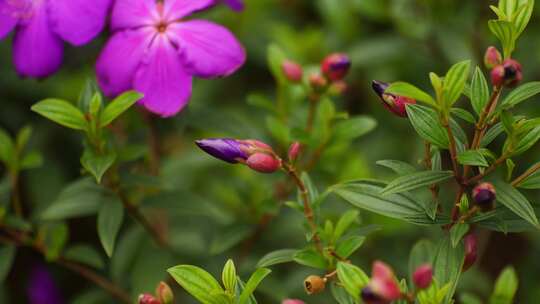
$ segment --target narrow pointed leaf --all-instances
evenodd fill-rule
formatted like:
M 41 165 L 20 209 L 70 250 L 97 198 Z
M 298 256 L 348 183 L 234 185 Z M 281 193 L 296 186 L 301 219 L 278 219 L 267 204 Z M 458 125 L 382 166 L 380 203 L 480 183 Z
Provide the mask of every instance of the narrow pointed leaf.
M 244 304 L 248 303 L 250 297 L 253 293 L 257 287 L 262 281 L 265 277 L 271 273 L 271 270 L 266 268 L 260 268 L 255 271 L 247 282 L 241 294 L 239 299 L 238 304 Z
M 63 126 L 74 129 L 79 130 L 85 130 L 88 124 L 85 118 L 83 113 L 76 107 L 67 101 L 58 99 L 46 99 L 39 102 L 31 107 L 32 111 L 33 111 Z
M 486 79 L 483 73 L 479 67 L 477 66 L 472 78 L 471 87 L 471 102 L 474 109 L 476 113 L 480 115 L 488 103 L 489 99 L 489 87 Z
M 215 304 L 219 303 L 212 297 L 212 293 L 218 291 L 223 291 L 223 288 L 219 284 L 216 279 L 203 269 L 192 265 L 178 265 L 167 270 L 170 275 L 190 294 L 200 302 L 203 304 Z
M 533 225 L 538 228 L 539 227 L 539 223 L 534 210 L 531 204 L 524 195 L 520 193 L 517 189 L 508 184 L 500 182 L 495 185 L 497 196 L 497 201 L 505 206 L 517 215 L 524 219 Z
M 423 187 L 427 187 L 431 185 L 436 184 L 451 178 L 453 175 L 453 171 L 433 171 L 429 170 L 429 171 L 416 172 L 411 174 L 399 177 L 391 182 L 382 190 L 381 194 L 386 195 L 405 192 Z
M 395 82 L 390 85 L 385 91 L 385 93 L 394 94 L 394 95 L 408 97 L 425 103 L 434 107 L 437 107 L 435 100 L 428 94 L 420 89 L 408 83 L 402 82 Z

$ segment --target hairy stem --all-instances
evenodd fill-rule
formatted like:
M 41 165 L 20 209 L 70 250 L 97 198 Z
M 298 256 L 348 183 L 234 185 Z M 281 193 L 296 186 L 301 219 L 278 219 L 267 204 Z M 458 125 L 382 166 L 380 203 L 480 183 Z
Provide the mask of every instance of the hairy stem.
M 506 155 L 503 155 L 497 159 L 494 163 L 487 168 L 481 173 L 473 177 L 472 177 L 465 182 L 467 185 L 473 184 L 479 181 L 483 178 L 488 175 L 495 170 L 498 166 L 502 164 L 506 161 L 507 157 Z
M 540 162 L 531 167 L 521 175 L 512 181 L 511 184 L 514 187 L 518 185 L 533 174 L 540 170 Z
M 454 172 L 454 175 L 459 184 L 460 182 L 461 184 L 461 179 L 459 169 L 457 162 L 457 154 L 456 141 L 450 126 L 449 123 L 448 118 L 443 118 L 443 125 L 447 132 L 449 139 L 449 151 L 450 151 L 452 167 Z

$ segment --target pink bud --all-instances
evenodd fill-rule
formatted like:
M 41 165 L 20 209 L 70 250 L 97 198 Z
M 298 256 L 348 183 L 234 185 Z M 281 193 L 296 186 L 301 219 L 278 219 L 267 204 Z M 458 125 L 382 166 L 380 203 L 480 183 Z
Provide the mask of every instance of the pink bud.
M 312 88 L 315 92 L 321 92 L 325 91 L 328 85 L 328 81 L 321 75 L 317 73 L 316 73 L 309 75 L 309 83 Z
M 174 299 L 174 296 L 172 291 L 168 284 L 162 281 L 158 285 L 156 289 L 156 294 L 161 304 L 172 304 Z
M 484 58 L 484 62 L 485 66 L 489 69 L 493 69 L 496 66 L 501 64 L 502 62 L 502 58 L 501 54 L 497 49 L 496 47 L 492 46 L 490 46 L 486 51 Z
M 418 267 L 413 274 L 413 281 L 416 286 L 420 289 L 424 289 L 429 287 L 430 286 L 432 282 L 433 274 L 432 266 L 428 264 L 425 264 Z
M 523 76 L 522 73 L 522 67 L 520 63 L 515 60 L 511 59 L 507 59 L 500 65 L 494 67 L 491 72 L 491 76 L 492 84 L 499 87 L 502 86 L 513 87 L 517 85 L 521 82 Z
M 345 54 L 341 53 L 334 53 L 329 55 L 322 61 L 321 66 L 321 71 L 329 80 L 333 81 L 337 81 L 341 80 L 346 76 L 349 71 L 351 64 L 349 57 Z
M 464 246 L 465 254 L 464 263 L 462 269 L 463 272 L 467 271 L 476 261 L 477 257 L 477 239 L 476 235 L 471 233 L 464 237 Z
M 385 91 L 389 86 L 389 84 L 384 82 L 374 80 L 372 83 L 372 87 L 383 103 L 384 106 L 393 113 L 400 117 L 407 117 L 406 106 L 408 104 L 416 104 L 416 100 L 402 96 L 397 96 L 393 94 L 385 93 Z
M 302 66 L 297 63 L 293 61 L 288 60 L 284 60 L 282 64 L 282 70 L 287 79 L 292 82 L 297 83 L 302 81 L 303 73 L 303 71 Z
M 376 261 L 373 265 L 372 270 L 372 279 L 369 285 L 372 291 L 377 295 L 387 301 L 392 301 L 401 298 L 401 291 L 397 280 L 392 270 L 389 266 L 384 263 L 380 261 Z
M 152 295 L 147 293 L 143 294 L 141 294 L 138 299 L 138 304 L 161 304 L 159 300 Z
M 281 160 L 277 159 L 277 158 L 270 154 L 264 153 L 254 153 L 248 158 L 246 162 L 247 166 L 256 171 L 262 173 L 272 173 L 280 169 L 282 165 Z
M 301 300 L 295 299 L 287 299 L 283 300 L 281 304 L 304 304 L 306 303 Z
M 298 142 L 294 142 L 294 144 L 293 142 L 289 148 L 288 153 L 288 155 L 289 161 L 292 162 L 296 161 L 301 149 L 301 144 Z

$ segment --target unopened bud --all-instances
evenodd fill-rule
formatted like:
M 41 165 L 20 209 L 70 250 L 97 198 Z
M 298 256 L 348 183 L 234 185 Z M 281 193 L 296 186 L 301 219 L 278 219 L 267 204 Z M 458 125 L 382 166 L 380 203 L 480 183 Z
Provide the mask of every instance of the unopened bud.
M 491 76 L 492 84 L 499 87 L 502 86 L 513 87 L 520 83 L 522 79 L 522 67 L 520 63 L 515 60 L 511 59 L 507 59 L 501 64 L 494 67 L 491 72 Z
M 320 276 L 312 275 L 306 278 L 304 282 L 304 286 L 305 290 L 309 295 L 314 294 L 316 294 L 322 292 L 325 288 L 326 280 Z
M 486 182 L 478 185 L 474 188 L 472 193 L 474 201 L 479 208 L 484 212 L 492 210 L 494 208 L 494 204 L 496 197 L 496 191 L 494 187 L 491 183 Z
M 384 82 L 374 80 L 372 83 L 372 87 L 373 89 L 379 97 L 385 107 L 393 113 L 400 117 L 407 117 L 408 115 L 406 111 L 406 104 L 416 104 L 416 100 L 409 98 L 401 96 L 397 96 L 393 94 L 385 93 L 386 90 L 389 86 L 389 84 Z
M 156 289 L 156 294 L 161 304 L 172 304 L 174 299 L 174 296 L 172 291 L 169 285 L 161 280 Z
M 147 293 L 143 294 L 141 294 L 138 299 L 138 304 L 161 304 L 159 300 L 152 295 Z
M 330 93 L 337 96 L 342 95 L 345 93 L 348 88 L 348 84 L 344 81 L 335 81 L 337 82 L 333 82 L 330 87 L 329 90 Z
M 247 166 L 252 169 L 258 172 L 263 173 L 273 173 L 280 169 L 282 165 L 281 161 L 274 156 L 270 154 L 264 153 L 255 153 L 248 158 L 246 162 Z
M 305 304 L 305 302 L 301 300 L 295 299 L 286 299 L 284 300 L 283 300 L 281 304 Z
M 323 74 L 327 78 L 332 81 L 337 81 L 341 80 L 348 74 L 351 64 L 351 62 L 347 54 L 340 53 L 334 53 L 329 55 L 322 61 L 321 66 L 321 70 Z
M 500 52 L 498 51 L 496 47 L 492 46 L 490 46 L 486 51 L 484 58 L 484 62 L 485 66 L 489 69 L 492 69 L 496 66 L 501 64 L 502 62 L 502 56 Z
M 299 154 L 301 149 L 301 145 L 299 142 L 295 142 L 291 144 L 288 151 L 288 158 L 290 162 L 295 162 L 298 157 Z
M 318 93 L 323 92 L 327 89 L 328 83 L 328 81 L 321 75 L 317 73 L 314 73 L 309 76 L 309 83 L 311 87 L 314 91 Z
M 401 293 L 398 281 L 397 280 L 392 269 L 386 264 L 380 261 L 375 261 L 372 268 L 372 278 L 369 284 L 372 291 L 381 298 L 387 301 L 393 301 L 398 299 L 401 297 Z
M 386 303 L 386 301 L 376 293 L 374 292 L 372 288 L 368 285 L 361 290 L 361 296 L 360 294 L 362 301 L 366 304 L 381 304 Z
M 302 81 L 303 74 L 303 70 L 301 65 L 293 61 L 289 60 L 285 60 L 282 64 L 282 70 L 287 79 L 292 82 L 297 83 Z
M 476 261 L 477 257 L 477 239 L 476 235 L 472 233 L 464 237 L 464 246 L 465 254 L 464 263 L 462 269 L 463 272 L 467 271 Z
M 416 286 L 420 289 L 424 289 L 429 287 L 431 285 L 433 277 L 433 273 L 432 266 L 428 264 L 425 264 L 420 266 L 414 271 L 413 276 L 413 281 Z

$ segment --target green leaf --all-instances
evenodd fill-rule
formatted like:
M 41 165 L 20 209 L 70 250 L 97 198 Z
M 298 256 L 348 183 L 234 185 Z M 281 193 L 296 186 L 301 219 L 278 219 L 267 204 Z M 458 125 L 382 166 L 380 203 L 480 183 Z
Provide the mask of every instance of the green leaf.
M 336 254 L 341 258 L 345 259 L 347 258 L 362 246 L 363 242 L 365 241 L 365 237 L 361 236 L 352 236 L 350 237 L 345 239 L 339 242 L 336 246 Z
M 530 175 L 518 184 L 517 187 L 525 189 L 540 189 L 540 170 L 536 170 L 533 174 Z M 540 166 L 540 163 L 536 163 L 531 169 L 535 168 L 539 166 Z
M 192 265 L 178 265 L 167 270 L 170 275 L 190 294 L 200 302 L 203 304 L 219 304 L 212 296 L 213 292 L 223 291 L 222 287 L 219 284 L 210 274 L 203 269 Z
M 16 137 L 16 146 L 19 151 L 22 151 L 26 146 L 31 136 L 33 131 L 31 127 L 30 126 L 26 126 L 19 130 L 19 131 Z
M 257 287 L 267 275 L 271 273 L 271 270 L 266 268 L 260 268 L 255 271 L 247 282 L 241 294 L 239 299 L 238 304 L 244 304 L 248 303 L 250 297 L 253 293 Z
M 488 103 L 489 101 L 489 87 L 486 79 L 482 71 L 479 67 L 476 67 L 471 83 L 471 99 L 472 107 L 479 116 Z
M 465 121 L 469 123 L 474 124 L 476 123 L 476 120 L 474 116 L 469 112 L 463 109 L 459 108 L 452 108 L 451 111 L 452 114 Z
M 469 75 L 471 60 L 467 60 L 455 64 L 450 68 L 444 79 L 443 84 L 443 98 L 446 109 L 450 109 L 454 103 L 458 100 L 462 93 Z
M 414 166 L 413 166 L 405 162 L 404 162 L 397 160 L 381 160 L 376 162 L 376 164 L 381 166 L 386 167 L 392 170 L 399 175 L 406 175 L 411 174 L 418 171 L 417 170 Z
M 45 253 L 45 259 L 48 261 L 53 261 L 57 260 L 64 248 L 67 242 L 69 234 L 68 226 L 63 222 L 56 222 L 54 223 L 48 223 L 40 227 L 39 231 L 39 235 L 44 236 L 43 241 Z
M 105 108 L 102 114 L 100 123 L 100 127 L 104 127 L 108 125 L 112 122 L 123 113 L 126 111 L 138 101 L 143 98 L 142 94 L 135 91 L 128 91 L 119 96 L 109 103 Z
M 519 8 L 513 18 L 513 22 L 515 30 L 515 34 L 516 40 L 520 36 L 527 26 L 531 18 L 533 12 L 534 6 L 534 0 L 519 0 Z
M 429 218 L 425 212 L 425 203 L 418 200 L 405 194 L 394 194 L 382 196 L 381 192 L 385 184 L 377 181 L 362 180 L 335 185 L 328 190 L 333 192 L 348 202 L 357 207 L 363 209 L 389 217 L 403 220 L 418 225 L 433 225 L 435 222 Z
M 345 289 L 354 299 L 358 300 L 362 289 L 364 287 L 369 283 L 369 277 L 358 267 L 348 263 L 338 262 L 337 267 L 337 275 L 340 281 Z
M 412 281 L 412 275 L 417 268 L 422 265 L 427 264 L 433 265 L 433 262 L 436 248 L 434 244 L 428 240 L 424 239 L 415 243 L 415 244 L 411 250 L 409 257 L 408 265 L 409 275 L 410 280 Z
M 482 167 L 489 167 L 489 164 L 481 150 L 468 150 L 463 152 L 459 153 L 458 158 L 457 157 L 459 163 L 463 165 L 477 166 Z
M 281 121 L 275 118 L 276 117 L 269 116 L 266 120 L 266 126 L 268 129 L 273 138 L 277 140 L 281 145 L 286 146 L 290 141 L 290 130 L 287 125 L 286 125 Z
M 1 245 L 0 248 L 0 282 L 4 282 L 8 275 L 12 266 L 15 257 L 16 251 L 16 246 L 12 245 Z
M 530 223 L 534 226 L 538 228 L 539 227 L 539 223 L 534 210 L 532 206 L 525 196 L 516 189 L 510 185 L 505 183 L 500 182 L 495 185 L 497 196 L 497 201 L 505 206 L 517 215 L 524 219 Z
M 33 151 L 23 156 L 22 160 L 21 160 L 19 165 L 21 170 L 22 169 L 26 169 L 24 170 L 37 168 L 42 166 L 43 162 L 43 158 L 40 152 L 36 151 Z
M 458 223 L 453 226 L 450 230 L 450 237 L 451 243 L 453 248 L 456 248 L 459 244 L 461 240 L 469 230 L 469 225 L 464 223 Z
M 451 242 L 449 237 L 442 239 L 438 246 L 437 252 L 434 259 L 434 276 L 440 284 L 445 285 L 451 283 L 451 291 L 446 295 L 444 303 L 451 303 L 451 298 L 453 297 L 461 272 L 462 267 L 464 260 L 464 248 L 461 242 L 458 247 L 453 248 Z
M 387 195 L 404 192 L 436 184 L 451 178 L 455 174 L 451 171 L 433 171 L 429 170 L 427 171 L 417 172 L 399 177 L 391 182 L 382 190 L 381 195 Z
M 341 121 L 335 124 L 334 129 L 334 136 L 339 139 L 350 140 L 355 138 L 360 137 L 370 132 L 377 126 L 377 122 L 373 118 L 366 116 L 357 116 L 347 120 Z
M 312 249 L 307 248 L 296 252 L 293 257 L 293 260 L 297 263 L 306 266 L 321 269 L 327 269 L 327 262 L 325 258 L 321 256 L 318 252 Z
M 518 280 L 517 276 L 513 267 L 506 267 L 499 276 L 495 284 L 495 288 L 490 298 L 490 304 L 512 304 L 515 295 L 518 287 Z
M 517 139 L 517 142 L 511 151 L 510 155 L 515 156 L 523 153 L 527 151 L 535 145 L 540 139 L 540 126 L 520 134 Z
M 66 187 L 60 194 L 57 199 L 44 210 L 40 218 L 43 220 L 59 220 L 95 214 L 99 209 L 102 203 L 102 200 L 106 192 L 105 188 L 95 184 L 93 181 L 87 178 L 74 182 Z
M 335 241 L 339 239 L 349 228 L 353 224 L 358 221 L 359 212 L 355 210 L 348 210 L 348 211 L 344 213 L 338 221 L 334 230 L 332 239 Z
M 295 249 L 280 249 L 282 250 L 277 250 L 269 253 L 265 255 L 261 258 L 257 264 L 258 268 L 262 267 L 266 267 L 278 264 L 280 264 L 294 261 L 294 257 L 295 253 L 299 250 Z
M 504 58 L 510 58 L 512 53 L 515 48 L 515 29 L 512 23 L 508 21 L 500 20 L 489 20 L 488 25 L 490 30 L 500 41 L 503 47 Z
M 447 132 L 439 120 L 438 115 L 434 110 L 424 106 L 408 104 L 406 108 L 408 115 L 410 121 L 417 133 L 424 139 L 440 148 L 448 148 L 449 144 L 449 141 Z
M 355 304 L 356 302 L 354 298 L 350 295 L 348 293 L 342 286 L 335 283 L 331 283 L 331 292 L 333 297 L 337 302 L 339 304 Z
M 278 83 L 286 83 L 287 79 L 283 73 L 282 66 L 283 61 L 287 58 L 284 52 L 280 47 L 275 44 L 271 44 L 268 48 L 267 53 L 267 57 L 268 65 L 272 74 Z
M 63 126 L 73 129 L 80 130 L 86 130 L 88 125 L 83 113 L 76 107 L 67 101 L 58 99 L 46 99 L 39 102 L 31 107 L 32 111 L 33 111 Z
M 6 163 L 7 164 L 13 165 L 13 161 L 15 153 L 15 145 L 13 141 L 7 132 L 1 128 L 0 129 L 0 161 L 2 161 Z
M 408 83 L 402 82 L 395 82 L 390 85 L 385 91 L 385 93 L 412 98 L 425 103 L 436 108 L 438 107 L 436 102 L 430 95 L 416 87 Z
M 97 221 L 97 228 L 99 237 L 102 245 L 107 255 L 111 257 L 113 252 L 116 239 L 118 233 L 121 227 L 123 221 L 124 213 L 124 208 L 121 202 L 115 197 L 114 198 L 110 197 L 112 198 L 103 203 L 99 211 Z
M 116 159 L 116 154 L 110 153 L 103 155 L 99 155 L 94 152 L 91 148 L 86 148 L 80 160 L 82 165 L 88 172 L 92 174 L 98 184 L 101 183 L 102 177 L 107 171 L 114 163 Z
M 499 122 L 488 130 L 483 138 L 482 138 L 480 147 L 485 147 L 487 146 L 495 140 L 499 135 L 503 133 L 504 129 L 503 123 Z
M 236 277 L 237 277 L 236 273 L 236 269 L 234 263 L 230 258 L 226 263 L 223 269 L 222 274 L 222 279 L 223 285 L 227 291 L 231 293 L 231 294 L 235 294 L 235 291 L 237 283 Z
M 101 255 L 92 247 L 87 245 L 81 245 L 75 245 L 70 247 L 65 250 L 63 256 L 68 259 L 99 269 L 104 269 L 105 265 Z
M 509 109 L 534 96 L 540 93 L 540 80 L 535 82 L 531 82 L 524 84 L 513 90 L 507 96 L 502 103 L 502 109 Z

